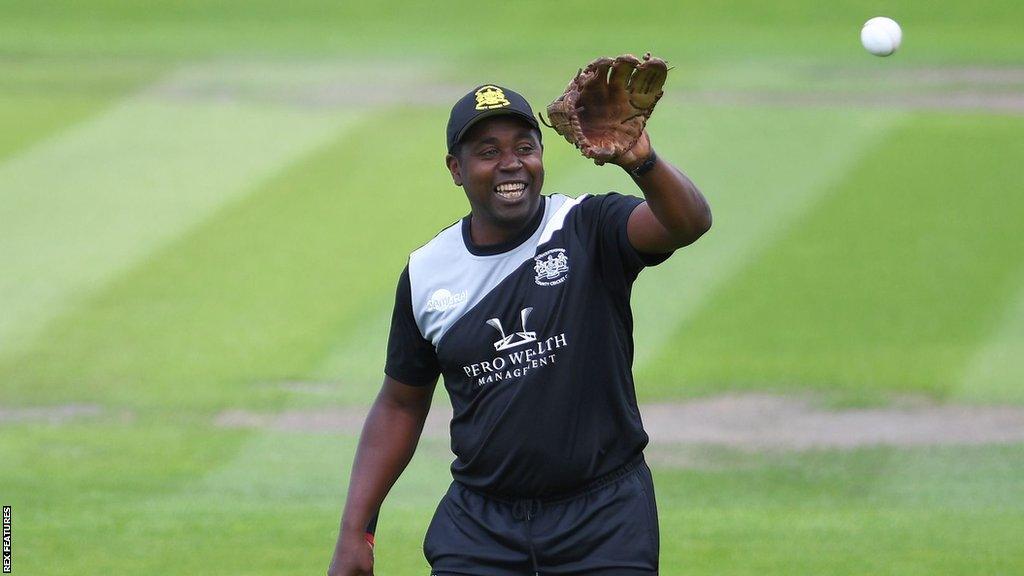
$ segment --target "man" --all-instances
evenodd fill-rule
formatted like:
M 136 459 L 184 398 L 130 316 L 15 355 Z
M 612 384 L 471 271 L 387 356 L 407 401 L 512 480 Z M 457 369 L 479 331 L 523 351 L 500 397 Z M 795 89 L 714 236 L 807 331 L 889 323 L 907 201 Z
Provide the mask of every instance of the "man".
M 610 161 L 629 172 L 647 200 L 613 193 L 575 198 L 540 195 L 544 179 L 541 134 L 529 104 L 519 94 L 497 85 L 484 85 L 457 101 L 448 120 L 446 162 L 454 183 L 464 188 L 471 213 L 413 253 L 399 280 L 382 390 L 369 412 L 358 447 L 330 575 L 372 574 L 372 550 L 363 532 L 415 450 L 439 374 L 443 376 L 454 410 L 451 429 L 453 483 L 440 503 L 425 537 L 424 552 L 435 576 L 496 576 L 536 574 L 640 576 L 658 573 L 658 525 L 651 476 L 641 454 L 649 439 L 642 427 L 632 380 L 632 319 L 629 306 L 630 287 L 642 268 L 663 262 L 675 249 L 691 243 L 711 227 L 710 209 L 700 192 L 678 169 L 655 155 L 645 130 L 633 148 Z

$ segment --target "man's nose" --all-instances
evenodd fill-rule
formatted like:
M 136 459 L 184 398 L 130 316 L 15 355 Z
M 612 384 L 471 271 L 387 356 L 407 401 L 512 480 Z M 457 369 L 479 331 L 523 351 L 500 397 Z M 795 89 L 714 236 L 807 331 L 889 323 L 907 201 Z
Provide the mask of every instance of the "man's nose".
M 513 151 L 503 154 L 499 166 L 500 170 L 517 170 L 524 165 L 518 155 Z

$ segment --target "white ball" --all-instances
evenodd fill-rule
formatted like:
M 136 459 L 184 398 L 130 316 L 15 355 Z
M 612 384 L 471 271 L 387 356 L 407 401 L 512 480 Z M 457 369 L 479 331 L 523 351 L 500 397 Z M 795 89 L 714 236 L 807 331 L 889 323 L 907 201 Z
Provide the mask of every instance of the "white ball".
M 900 26 L 892 19 L 885 17 L 875 17 L 868 20 L 861 29 L 861 43 L 871 53 L 877 56 L 889 56 L 899 48 L 902 40 L 902 32 Z

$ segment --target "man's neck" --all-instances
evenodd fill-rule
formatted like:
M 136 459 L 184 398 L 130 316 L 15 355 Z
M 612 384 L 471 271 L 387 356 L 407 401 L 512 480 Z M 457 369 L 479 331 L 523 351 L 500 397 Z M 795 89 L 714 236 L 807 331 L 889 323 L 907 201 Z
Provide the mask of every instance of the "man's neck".
M 512 223 L 501 223 L 492 221 L 480 216 L 475 213 L 471 213 L 470 220 L 470 236 L 474 244 L 478 246 L 490 246 L 502 244 L 510 241 L 517 237 L 534 222 L 538 212 L 543 209 L 543 203 L 539 202 L 534 213 L 520 222 Z
M 488 246 L 501 244 L 510 241 L 518 235 L 529 225 L 531 218 L 520 224 L 513 226 L 505 226 L 495 223 L 485 223 L 483 218 L 481 218 L 476 215 L 471 215 L 470 228 L 470 232 L 473 243 L 479 246 Z

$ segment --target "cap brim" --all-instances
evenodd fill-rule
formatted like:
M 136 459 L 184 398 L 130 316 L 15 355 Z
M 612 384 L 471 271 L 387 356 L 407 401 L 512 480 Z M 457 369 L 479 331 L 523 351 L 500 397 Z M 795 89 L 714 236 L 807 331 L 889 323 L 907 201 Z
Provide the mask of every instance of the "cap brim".
M 471 128 L 482 120 L 493 117 L 503 115 L 513 115 L 523 119 L 533 127 L 540 130 L 538 121 L 534 117 L 519 110 L 507 108 L 499 108 L 482 112 L 469 121 L 456 135 L 453 141 L 453 145 L 458 144 L 469 130 Z

